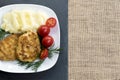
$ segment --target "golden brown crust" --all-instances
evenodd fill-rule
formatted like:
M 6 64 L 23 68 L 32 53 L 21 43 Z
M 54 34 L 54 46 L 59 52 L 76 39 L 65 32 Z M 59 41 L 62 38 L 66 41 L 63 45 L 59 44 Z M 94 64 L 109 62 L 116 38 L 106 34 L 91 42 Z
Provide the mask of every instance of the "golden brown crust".
M 13 34 L 6 37 L 6 38 L 0 41 L 0 60 L 7 60 L 7 61 L 11 60 L 15 60 L 16 58 L 16 48 L 18 40 L 18 35 L 17 34 Z
M 39 39 L 37 33 L 32 32 L 29 32 L 25 33 L 19 37 L 18 44 L 16 51 L 18 59 L 21 61 L 27 62 L 31 62 L 35 60 L 37 56 L 40 52 L 40 44 Z

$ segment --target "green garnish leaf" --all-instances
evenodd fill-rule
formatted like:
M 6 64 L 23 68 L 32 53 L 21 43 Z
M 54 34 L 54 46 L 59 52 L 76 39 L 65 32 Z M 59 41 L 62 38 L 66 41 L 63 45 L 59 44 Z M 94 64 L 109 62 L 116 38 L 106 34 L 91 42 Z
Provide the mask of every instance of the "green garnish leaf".
M 53 55 L 53 53 L 59 53 L 59 51 L 63 50 L 59 48 L 49 48 L 49 53 L 48 58 L 51 58 Z
M 42 64 L 44 60 L 41 60 L 33 63 L 34 66 L 32 66 L 32 70 L 35 70 L 36 73 L 39 67 L 40 65 L 41 67 L 41 63 Z
M 44 60 L 41 60 L 33 62 L 24 62 L 17 60 L 19 65 L 21 66 L 25 66 L 27 70 L 29 68 L 30 68 L 36 72 L 37 72 L 38 68 L 40 67 Z
M 0 28 L 0 40 L 4 39 L 6 36 L 7 35 L 11 33 L 7 32 L 6 32 Z

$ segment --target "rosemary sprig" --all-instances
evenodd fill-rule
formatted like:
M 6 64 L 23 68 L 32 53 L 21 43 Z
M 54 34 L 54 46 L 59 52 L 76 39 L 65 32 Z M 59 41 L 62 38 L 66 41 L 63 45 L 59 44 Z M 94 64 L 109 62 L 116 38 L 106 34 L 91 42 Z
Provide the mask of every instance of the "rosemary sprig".
M 48 58 L 51 58 L 53 55 L 53 53 L 60 53 L 58 52 L 63 49 L 58 48 L 52 49 L 54 48 L 49 48 L 49 53 Z
M 11 33 L 7 32 L 6 32 L 0 28 L 0 40 L 1 40 L 7 35 Z
M 35 66 L 32 66 L 32 70 L 35 70 L 36 73 L 39 67 L 43 62 L 45 60 L 40 60 L 42 61 L 38 61 L 32 64 Z
M 37 72 L 37 71 L 39 67 L 43 62 L 45 60 L 41 60 L 33 62 L 23 62 L 18 60 L 18 64 L 21 66 L 25 66 L 27 70 L 29 68 L 30 68 L 36 72 Z

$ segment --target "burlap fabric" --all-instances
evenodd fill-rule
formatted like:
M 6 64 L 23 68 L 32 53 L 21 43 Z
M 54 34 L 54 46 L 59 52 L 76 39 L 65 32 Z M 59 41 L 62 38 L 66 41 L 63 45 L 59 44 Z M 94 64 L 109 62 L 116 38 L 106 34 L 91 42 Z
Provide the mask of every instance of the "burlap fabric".
M 69 31 L 69 49 L 68 53 L 69 57 L 69 80 L 120 80 L 120 0 L 69 0 L 69 27 L 68 25 Z

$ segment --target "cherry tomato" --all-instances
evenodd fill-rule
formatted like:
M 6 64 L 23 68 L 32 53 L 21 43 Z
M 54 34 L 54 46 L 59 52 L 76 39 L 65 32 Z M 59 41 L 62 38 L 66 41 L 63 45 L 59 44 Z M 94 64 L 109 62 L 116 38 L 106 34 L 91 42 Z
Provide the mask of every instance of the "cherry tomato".
M 42 50 L 40 55 L 40 59 L 44 59 L 48 57 L 48 49 L 43 49 L 45 50 Z
M 38 30 L 38 34 L 43 37 L 48 35 L 50 32 L 50 28 L 45 25 L 43 25 L 39 27 Z
M 46 21 L 46 26 L 50 27 L 51 28 L 55 27 L 56 23 L 56 19 L 52 17 L 50 18 Z
M 51 46 L 53 44 L 54 40 L 51 36 L 46 36 L 44 37 L 43 37 L 42 41 L 42 45 L 47 48 Z

